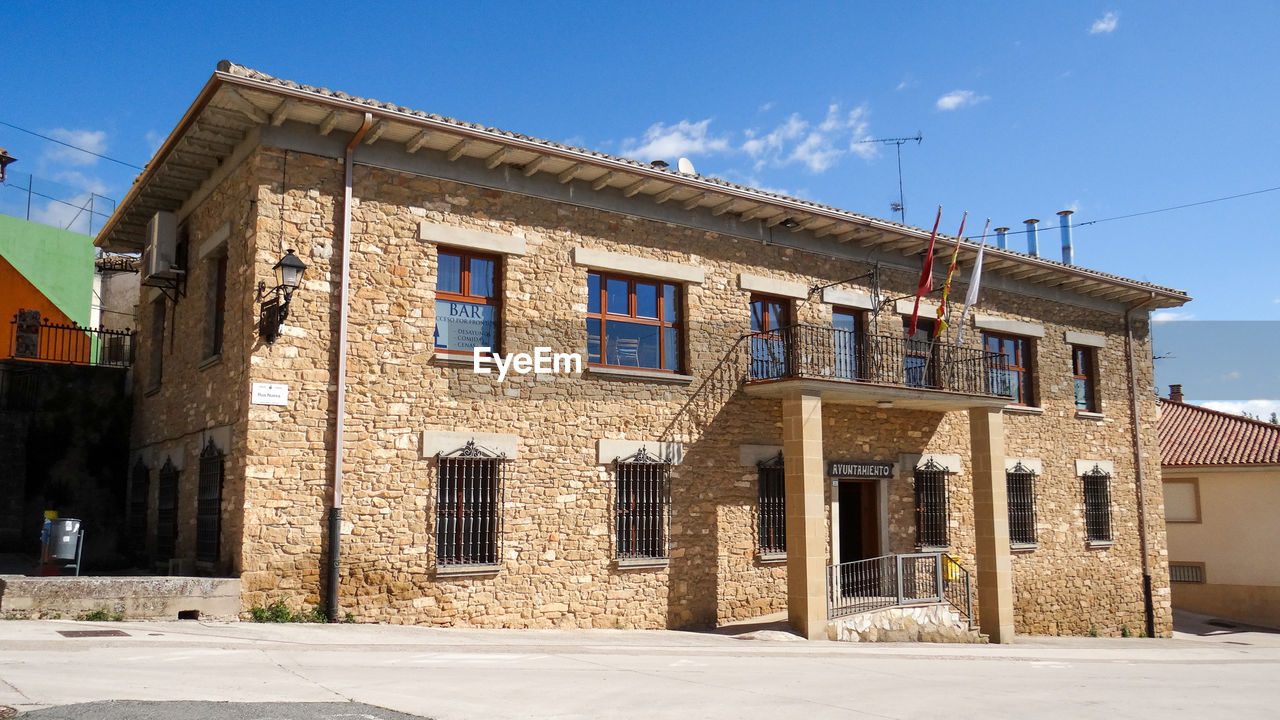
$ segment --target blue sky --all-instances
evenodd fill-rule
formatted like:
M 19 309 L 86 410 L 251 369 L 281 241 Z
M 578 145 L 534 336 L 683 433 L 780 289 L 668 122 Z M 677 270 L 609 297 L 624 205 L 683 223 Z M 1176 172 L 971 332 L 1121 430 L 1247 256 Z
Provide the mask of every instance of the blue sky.
M 899 195 L 895 148 L 856 141 L 923 134 L 923 142 L 901 148 L 908 223 L 925 226 L 941 203 L 944 231 L 955 232 L 964 209 L 979 230 L 984 218 L 1018 229 L 1025 218 L 1041 218 L 1041 253 L 1058 258 L 1057 210 L 1075 209 L 1077 264 L 1187 290 L 1197 299 L 1164 320 L 1280 320 L 1276 216 L 1280 191 L 1089 226 L 1088 222 L 1280 186 L 1280 135 L 1274 129 L 1280 103 L 1279 3 L 1239 1 L 1228 3 L 778 3 L 327 3 L 124 4 L 9 1 L 0 6 L 5 61 L 0 64 L 0 119 L 141 166 L 179 119 L 222 57 L 285 78 L 644 160 L 690 157 L 700 172 L 885 218 Z M 71 197 L 89 190 L 122 199 L 136 171 L 0 126 L 0 144 L 21 160 L 10 169 Z M 1026 249 L 1020 234 L 1010 247 Z

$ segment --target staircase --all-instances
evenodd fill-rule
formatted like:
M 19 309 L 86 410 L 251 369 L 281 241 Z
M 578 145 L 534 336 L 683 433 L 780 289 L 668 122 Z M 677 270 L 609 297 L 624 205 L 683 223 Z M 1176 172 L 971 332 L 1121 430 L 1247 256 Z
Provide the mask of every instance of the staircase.
M 985 638 L 974 628 L 971 578 L 969 572 L 955 559 L 944 553 L 915 553 L 884 556 L 829 566 L 827 572 L 828 633 L 832 640 L 857 641 L 985 642 Z

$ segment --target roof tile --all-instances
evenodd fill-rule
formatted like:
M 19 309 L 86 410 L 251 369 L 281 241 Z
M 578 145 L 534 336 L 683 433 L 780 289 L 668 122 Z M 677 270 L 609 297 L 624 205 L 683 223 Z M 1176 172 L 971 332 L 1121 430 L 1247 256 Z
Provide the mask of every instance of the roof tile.
M 1159 437 L 1163 466 L 1192 466 L 1280 464 L 1280 426 L 1188 404 L 1160 398 Z

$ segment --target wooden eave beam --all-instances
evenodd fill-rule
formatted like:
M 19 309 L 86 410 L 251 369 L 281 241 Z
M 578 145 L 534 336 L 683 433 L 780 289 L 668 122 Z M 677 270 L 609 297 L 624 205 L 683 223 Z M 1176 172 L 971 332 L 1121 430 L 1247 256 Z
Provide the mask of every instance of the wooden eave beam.
M 738 198 L 731 198 L 717 205 L 712 208 L 712 216 L 718 216 L 722 215 L 727 212 L 738 202 Z
M 321 136 L 326 136 L 332 132 L 340 118 L 341 114 L 338 110 L 333 110 L 322 120 L 319 126 L 319 131 Z
M 596 191 L 602 190 L 606 186 L 617 176 L 615 172 L 609 171 L 593 180 L 591 184 L 592 189 Z
M 509 156 L 510 152 L 509 148 L 503 147 L 497 151 L 490 155 L 485 161 L 486 168 L 491 170 L 494 169 L 506 161 Z
M 263 124 L 269 121 L 270 117 L 235 88 L 229 88 L 227 96 L 231 103 L 233 110 L 247 117 L 256 123 Z
M 682 205 L 685 210 L 691 210 L 700 205 L 703 200 L 709 195 L 705 192 L 701 192 L 684 201 Z
M 784 211 L 770 217 L 765 220 L 765 228 L 771 228 L 777 226 L 786 220 L 789 215 Z
M 756 204 L 740 214 L 740 221 L 747 222 L 757 219 L 766 213 L 770 209 L 769 206 L 762 204 Z
M 405 145 L 406 152 L 413 154 L 422 148 L 431 136 L 431 131 L 427 130 L 422 130 L 412 137 Z
M 570 182 L 575 179 L 578 174 L 584 167 L 584 163 L 575 163 L 565 170 L 558 174 L 557 179 L 560 184 L 565 184 Z
M 623 196 L 629 198 L 634 196 L 640 192 L 652 182 L 650 178 L 642 178 L 623 189 Z
M 383 120 L 379 120 L 366 135 L 363 142 L 367 145 L 371 145 L 377 142 L 384 134 L 390 125 L 389 121 Z
M 540 171 L 548 161 L 548 156 L 544 155 L 535 156 L 535 159 L 525 165 L 522 170 L 522 174 L 526 177 L 530 177 Z
M 809 231 L 835 224 L 835 220 L 828 218 L 814 217 L 800 223 L 797 227 L 792 229 L 793 232 L 798 232 L 804 230 Z
M 466 151 L 471 147 L 472 141 L 468 139 L 462 139 L 446 152 L 446 157 L 449 162 L 454 162 L 461 158 Z
M 832 222 L 832 223 L 815 231 L 814 236 L 816 238 L 822 238 L 829 235 L 836 234 L 838 230 L 839 230 L 846 226 L 842 223 L 836 222 Z
M 271 115 L 271 126 L 280 126 L 287 120 L 290 112 L 296 104 L 296 100 L 289 98 L 285 98 Z
M 673 197 L 675 193 L 681 189 L 681 186 L 677 185 L 672 185 L 672 186 L 658 193 L 654 197 L 655 204 L 662 204 Z

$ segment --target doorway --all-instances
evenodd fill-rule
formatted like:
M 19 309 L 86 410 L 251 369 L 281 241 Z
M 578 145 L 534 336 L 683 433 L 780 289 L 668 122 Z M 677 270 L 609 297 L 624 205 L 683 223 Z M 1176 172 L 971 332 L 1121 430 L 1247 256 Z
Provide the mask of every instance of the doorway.
M 876 483 L 872 481 L 845 480 L 838 482 L 839 523 L 839 564 L 847 563 L 870 558 L 880 555 Z

